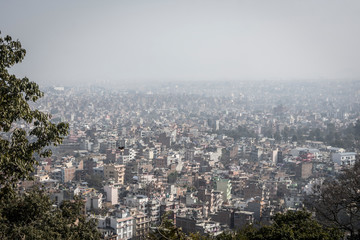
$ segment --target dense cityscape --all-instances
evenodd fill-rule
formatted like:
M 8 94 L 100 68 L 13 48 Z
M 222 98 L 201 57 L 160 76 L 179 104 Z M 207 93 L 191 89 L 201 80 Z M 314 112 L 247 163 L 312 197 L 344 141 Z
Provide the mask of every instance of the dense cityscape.
M 326 180 L 334 178 L 345 169 L 354 165 L 359 149 L 360 84 L 356 81 L 339 82 L 335 81 L 290 83 L 281 81 L 262 81 L 258 82 L 230 82 L 226 83 L 206 82 L 195 85 L 191 83 L 145 84 L 133 89 L 118 89 L 95 86 L 78 88 L 62 87 L 50 87 L 45 90 L 45 96 L 33 106 L 42 111 L 51 113 L 53 122 L 68 122 L 70 126 L 69 134 L 60 146 L 52 147 L 53 156 L 40 159 L 33 176 L 35 181 L 22 181 L 18 188 L 24 190 L 41 185 L 50 195 L 55 204 L 59 207 L 64 200 L 70 200 L 77 194 L 83 199 L 87 217 L 97 219 L 97 226 L 104 239 L 145 239 L 151 231 L 160 225 L 164 214 L 179 228 L 187 234 L 197 232 L 203 235 L 216 236 L 224 232 L 246 227 L 251 224 L 264 225 L 271 223 L 272 217 L 277 213 L 304 209 L 306 197 L 313 193 L 314 187 Z
M 322 0 L 310 1 L 288 0 L 225 0 L 183 0 L 179 1 L 157 0 L 116 1 L 72 0 L 52 1 L 2 0 L 0 4 L 0 240 L 360 240 L 360 0 Z

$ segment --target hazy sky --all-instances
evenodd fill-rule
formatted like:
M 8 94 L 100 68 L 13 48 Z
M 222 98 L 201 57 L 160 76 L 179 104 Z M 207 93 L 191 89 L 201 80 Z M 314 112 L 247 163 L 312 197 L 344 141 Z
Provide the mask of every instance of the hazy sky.
M 26 59 L 13 70 L 19 76 L 26 76 L 42 85 L 54 84 L 58 85 L 91 82 L 119 82 L 141 80 L 149 81 L 154 80 L 168 81 L 177 80 L 214 80 L 281 79 L 285 80 L 304 79 L 360 79 L 360 0 L 250 0 L 246 1 L 206 0 L 202 1 L 190 0 L 175 0 L 83 1 L 34 1 L 0 0 L 0 29 L 2 36 L 9 35 L 20 40 L 27 51 Z

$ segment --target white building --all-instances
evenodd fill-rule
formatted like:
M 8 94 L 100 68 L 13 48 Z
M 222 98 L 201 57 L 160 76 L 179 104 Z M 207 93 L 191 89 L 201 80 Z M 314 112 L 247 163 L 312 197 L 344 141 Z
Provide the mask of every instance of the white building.
M 354 152 L 345 152 L 341 153 L 333 153 L 332 155 L 332 159 L 334 163 L 336 163 L 341 166 L 351 166 L 355 164 L 356 158 L 356 153 Z
M 149 200 L 149 199 L 147 196 L 143 195 L 131 195 L 126 197 L 125 198 L 125 205 L 128 207 L 136 207 L 139 211 L 144 212 L 146 211 L 146 205 Z
M 117 237 L 118 240 L 123 239 L 132 239 L 134 230 L 134 219 L 130 214 L 128 211 L 124 210 L 122 211 L 117 213 L 115 217 L 110 217 L 110 225 L 114 230 L 115 228 L 115 232 L 118 236 Z
M 278 151 L 279 153 L 278 149 L 274 150 L 273 149 L 271 159 L 271 163 L 276 164 L 277 164 L 278 156 Z
M 87 211 L 89 210 L 96 209 L 101 209 L 102 207 L 102 193 L 98 193 L 92 192 L 89 194 L 88 194 L 85 196 L 86 202 L 85 206 Z
M 106 193 L 106 201 L 111 203 L 113 205 L 118 204 L 118 188 L 112 185 L 106 185 L 105 187 L 104 185 L 104 190 Z
M 98 221 L 98 228 L 102 233 L 106 232 L 106 235 L 112 235 L 108 233 L 108 231 L 112 231 L 113 235 L 117 235 L 116 239 L 119 240 L 124 240 L 131 239 L 133 238 L 134 226 L 134 219 L 126 209 L 124 210 L 117 210 L 114 216 L 110 216 L 102 217 L 100 216 L 96 217 Z

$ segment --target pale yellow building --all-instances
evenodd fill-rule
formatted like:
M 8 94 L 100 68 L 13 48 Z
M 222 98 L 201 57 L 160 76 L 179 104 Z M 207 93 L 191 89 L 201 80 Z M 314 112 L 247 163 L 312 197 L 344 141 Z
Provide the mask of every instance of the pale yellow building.
M 104 176 L 106 180 L 108 180 L 113 179 L 116 183 L 123 184 L 124 184 L 125 166 L 126 165 L 114 164 L 108 164 L 104 165 Z

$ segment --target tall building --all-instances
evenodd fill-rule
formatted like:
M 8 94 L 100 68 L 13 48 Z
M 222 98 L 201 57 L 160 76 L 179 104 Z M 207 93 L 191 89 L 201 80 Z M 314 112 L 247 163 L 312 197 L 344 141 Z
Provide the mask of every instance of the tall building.
M 250 156 L 250 160 L 253 161 L 260 161 L 261 159 L 262 153 L 263 155 L 263 150 L 259 148 L 255 147 L 253 147 L 253 149 L 251 151 Z
M 112 164 L 108 164 L 104 165 L 104 176 L 106 180 L 108 180 L 113 179 L 116 183 L 120 184 L 124 184 L 125 166 L 126 165 Z
M 313 166 L 312 162 L 302 162 L 296 166 L 296 177 L 300 178 L 305 179 L 309 178 L 312 174 L 312 170 Z
M 75 176 L 75 172 L 76 168 L 74 167 L 62 167 L 61 170 L 61 182 L 65 183 L 66 182 L 72 181 L 73 180 Z
M 232 186 L 231 181 L 228 179 L 224 179 L 218 178 L 216 179 L 215 180 L 215 188 L 217 191 L 221 191 L 223 194 L 223 200 L 224 202 L 228 202 L 231 198 L 231 194 Z
M 236 145 L 235 145 L 230 149 L 230 153 L 228 154 L 230 154 L 230 158 L 234 158 L 238 155 L 238 151 L 239 147 Z
M 331 157 L 334 163 L 336 163 L 341 166 L 351 166 L 355 164 L 356 158 L 356 153 L 354 152 L 344 152 L 342 153 L 333 153 Z
M 118 188 L 112 185 L 105 185 L 104 188 L 104 190 L 106 194 L 106 201 L 110 202 L 113 205 L 118 204 Z
M 135 223 L 133 228 L 134 232 L 133 234 L 134 238 L 135 239 L 139 240 L 144 239 L 148 239 L 147 237 L 149 233 L 151 220 L 150 222 L 150 220 L 145 213 L 139 212 L 138 212 L 133 216 L 134 218 L 134 223 Z
M 161 133 L 159 136 L 159 142 L 166 146 L 168 148 L 170 148 L 171 144 L 171 138 L 166 135 L 166 133 Z
M 98 228 L 101 232 L 105 232 L 111 231 L 113 236 L 116 236 L 116 239 L 120 239 L 125 240 L 133 239 L 134 235 L 134 217 L 130 215 L 128 209 L 120 209 L 116 211 L 114 216 L 98 217 L 97 216 L 98 224 Z M 103 238 L 106 239 L 114 239 L 109 237 L 110 238 Z
M 278 160 L 278 156 L 279 152 L 277 148 L 276 150 L 273 150 L 272 153 L 272 157 L 271 161 L 273 164 L 277 164 Z

